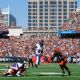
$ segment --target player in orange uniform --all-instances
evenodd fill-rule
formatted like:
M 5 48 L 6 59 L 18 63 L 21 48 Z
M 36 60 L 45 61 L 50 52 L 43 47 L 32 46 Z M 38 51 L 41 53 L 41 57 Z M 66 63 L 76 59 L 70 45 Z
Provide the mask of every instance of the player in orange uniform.
M 56 48 L 54 53 L 53 58 L 54 60 L 54 57 L 57 57 L 57 60 L 59 64 L 62 71 L 62 75 L 66 74 L 65 73 L 64 69 L 66 69 L 70 77 L 71 73 L 67 66 L 66 67 L 67 59 L 66 58 L 62 53 L 59 48 Z

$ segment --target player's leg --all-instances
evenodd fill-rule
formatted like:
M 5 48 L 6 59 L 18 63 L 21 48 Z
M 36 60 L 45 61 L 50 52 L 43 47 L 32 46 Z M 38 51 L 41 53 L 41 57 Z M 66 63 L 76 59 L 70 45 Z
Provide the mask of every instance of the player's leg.
M 29 66 L 30 68 L 31 59 L 29 59 Z
M 65 73 L 63 65 L 60 65 L 60 67 L 62 71 L 62 77 Z
M 40 57 L 36 56 L 36 61 L 35 66 L 37 69 L 38 66 L 38 62 L 39 58 Z
M 60 67 L 62 71 L 62 75 L 66 74 L 65 73 L 63 64 L 64 64 L 63 60 L 59 62 Z
M 38 65 L 40 65 L 40 61 L 41 55 L 39 55 L 38 58 Z
M 66 65 L 66 63 L 63 65 L 64 67 L 67 71 L 70 77 L 71 74 L 71 71 L 69 69 Z
M 19 76 L 17 77 L 22 76 L 20 75 L 21 71 L 17 71 L 16 76 Z
M 33 62 L 31 58 L 31 63 L 32 67 L 34 67 L 33 64 Z

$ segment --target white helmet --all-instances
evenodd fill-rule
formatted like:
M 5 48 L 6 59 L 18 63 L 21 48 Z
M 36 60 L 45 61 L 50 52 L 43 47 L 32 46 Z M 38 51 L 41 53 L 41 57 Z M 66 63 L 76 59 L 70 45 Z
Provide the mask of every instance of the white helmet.
M 36 47 L 39 48 L 40 48 L 40 44 L 36 44 Z
M 25 64 L 26 62 L 27 61 L 22 62 Z

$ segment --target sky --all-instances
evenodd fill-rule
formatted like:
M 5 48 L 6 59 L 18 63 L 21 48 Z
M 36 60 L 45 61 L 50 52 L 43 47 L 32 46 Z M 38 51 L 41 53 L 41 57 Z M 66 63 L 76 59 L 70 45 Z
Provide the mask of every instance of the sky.
M 25 30 L 27 26 L 28 28 L 28 2 L 27 4 L 28 0 L 0 0 L 0 9 L 3 9 L 8 7 L 8 5 L 10 9 L 10 13 L 14 16 L 16 17 L 17 25 L 18 26 L 22 26 Z M 80 0 L 78 0 L 78 6 L 80 9 Z
M 0 9 L 8 8 L 9 5 L 10 11 L 10 12 L 15 18 L 16 16 L 17 26 L 23 26 L 21 27 L 26 28 L 28 25 L 28 10 L 27 12 L 28 6 L 27 7 L 28 3 L 27 5 L 28 0 L 0 0 Z

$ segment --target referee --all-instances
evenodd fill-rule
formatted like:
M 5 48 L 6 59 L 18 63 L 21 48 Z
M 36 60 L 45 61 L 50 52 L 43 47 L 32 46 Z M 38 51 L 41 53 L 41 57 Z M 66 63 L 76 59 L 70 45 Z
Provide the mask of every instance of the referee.
M 28 56 L 29 68 L 32 64 L 32 67 L 34 67 L 33 64 L 33 59 L 32 61 L 33 53 L 31 49 L 30 52 Z

